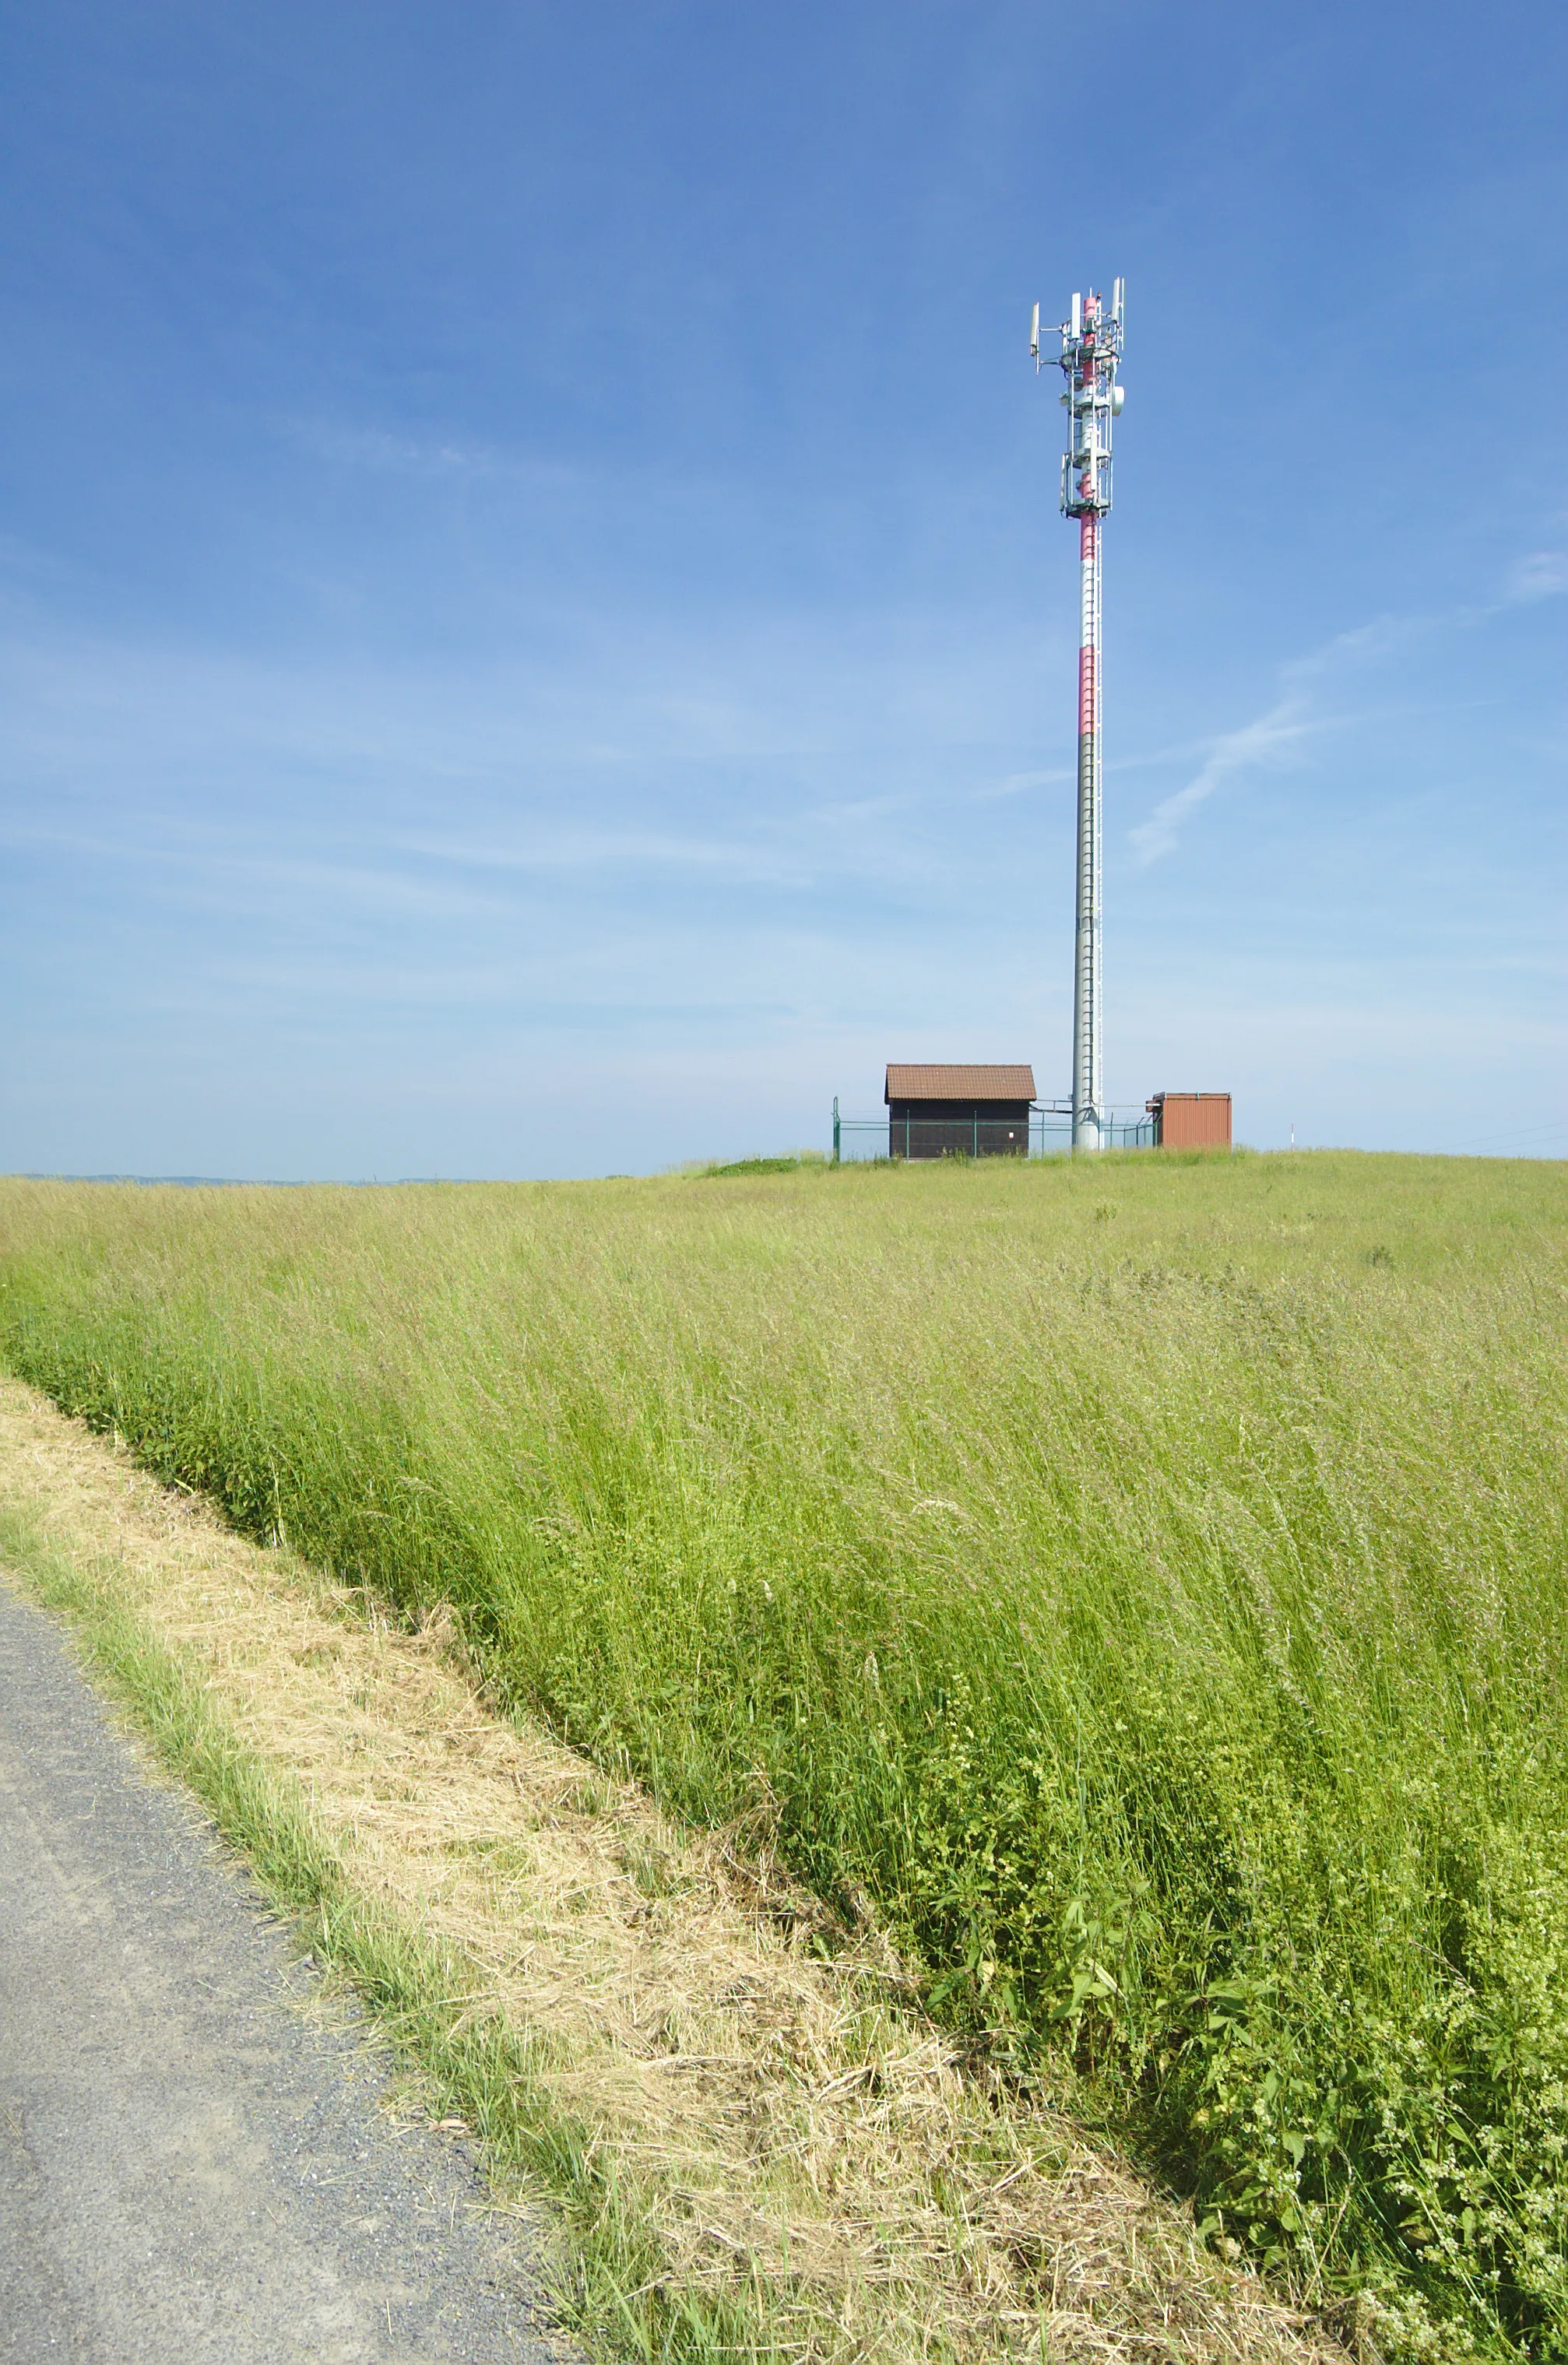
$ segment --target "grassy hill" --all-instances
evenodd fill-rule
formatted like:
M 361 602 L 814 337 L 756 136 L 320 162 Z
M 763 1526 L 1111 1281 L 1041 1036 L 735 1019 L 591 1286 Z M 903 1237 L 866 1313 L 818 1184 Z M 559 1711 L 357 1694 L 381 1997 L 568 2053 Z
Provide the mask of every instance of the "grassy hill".
M 1024 2077 L 1070 2062 L 1083 2110 L 1106 2117 L 1237 2242 L 1307 2279 L 1384 2294 L 1383 2346 L 1568 2354 L 1568 1769 L 1564 1728 L 1568 1172 L 1560 1165 L 1316 1155 L 1223 1160 L 1125 1155 L 1097 1162 L 786 1170 L 578 1185 L 189 1191 L 15 1182 L 0 1186 L 0 1348 L 17 1373 L 130 1441 L 152 1468 L 413 1611 L 451 1603 L 494 1683 L 700 1822 L 743 1819 L 851 1916 L 874 1911 L 926 1972 L 933 2006 Z

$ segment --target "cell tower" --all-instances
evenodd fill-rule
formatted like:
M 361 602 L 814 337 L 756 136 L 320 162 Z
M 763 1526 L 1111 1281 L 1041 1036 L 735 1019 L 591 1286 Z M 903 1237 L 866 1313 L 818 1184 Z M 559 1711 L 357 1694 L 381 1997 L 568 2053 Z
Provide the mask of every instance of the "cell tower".
M 1102 895 L 1102 721 L 1101 698 L 1102 525 L 1112 507 L 1112 430 L 1125 396 L 1117 378 L 1124 341 L 1125 280 L 1115 279 L 1108 310 L 1099 294 L 1072 295 L 1070 319 L 1059 325 L 1061 353 L 1055 358 L 1067 382 L 1060 399 L 1070 412 L 1069 447 L 1061 465 L 1060 510 L 1080 522 L 1081 622 L 1079 668 L 1077 852 L 1072 1097 L 1072 1140 L 1075 1150 L 1099 1150 L 1108 1127 L 1103 1070 Z M 1041 368 L 1039 305 L 1035 305 L 1031 329 L 1031 353 Z

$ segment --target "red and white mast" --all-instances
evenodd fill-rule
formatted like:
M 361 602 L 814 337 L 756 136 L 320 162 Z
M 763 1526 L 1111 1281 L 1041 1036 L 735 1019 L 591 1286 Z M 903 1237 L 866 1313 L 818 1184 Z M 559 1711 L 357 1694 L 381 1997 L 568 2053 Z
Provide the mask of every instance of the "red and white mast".
M 1103 1091 L 1102 898 L 1103 781 L 1101 684 L 1103 521 L 1112 506 L 1112 425 L 1123 405 L 1123 390 L 1117 381 L 1125 324 L 1125 281 L 1116 279 L 1108 309 L 1098 293 L 1072 296 L 1070 319 L 1059 327 L 1062 349 L 1057 359 L 1067 383 L 1061 400 L 1070 412 L 1069 449 L 1062 461 L 1060 510 L 1081 523 L 1081 634 L 1079 662 L 1076 907 L 1072 1096 L 1072 1140 L 1075 1150 L 1098 1150 L 1110 1130 Z M 1039 308 L 1035 307 L 1030 348 L 1039 368 Z

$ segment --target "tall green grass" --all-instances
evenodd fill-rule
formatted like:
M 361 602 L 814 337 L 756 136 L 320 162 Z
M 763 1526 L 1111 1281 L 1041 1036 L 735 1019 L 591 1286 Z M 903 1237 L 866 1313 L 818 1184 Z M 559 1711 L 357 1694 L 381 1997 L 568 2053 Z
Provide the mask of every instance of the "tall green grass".
M 1323 2282 L 1382 2292 L 1385 2346 L 1568 2356 L 1568 1766 L 1564 1726 L 1567 1178 L 1562 1166 L 1318 1157 L 834 1171 L 576 1186 L 184 1192 L 9 1183 L 0 1193 L 0 1339 L 14 1368 L 231 1514 L 412 1608 L 452 1602 L 496 1682 L 700 1821 L 765 1814 L 797 1868 L 852 1911 L 868 1898 L 928 1971 L 934 2005 L 1031 2071 L 1050 2057 L 1235 2240 Z

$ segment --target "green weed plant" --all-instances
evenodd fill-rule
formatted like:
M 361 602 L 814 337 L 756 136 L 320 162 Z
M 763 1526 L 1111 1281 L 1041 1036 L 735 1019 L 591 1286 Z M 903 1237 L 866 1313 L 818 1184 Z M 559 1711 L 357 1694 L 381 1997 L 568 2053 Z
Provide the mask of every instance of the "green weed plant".
M 932 2006 L 1025 2080 L 1071 2067 L 1079 2097 L 1197 2202 L 1215 2237 L 1277 2263 L 1311 2293 L 1365 2293 L 1385 2352 L 1568 2356 L 1568 1767 L 1564 1727 L 1568 1172 L 1540 1161 L 1126 1155 L 1098 1161 L 799 1169 L 576 1185 L 191 1191 L 16 1183 L 0 1186 L 0 1344 L 16 1370 L 231 1517 L 416 1613 L 450 1603 L 494 1686 L 700 1823 L 752 1819 L 849 1919 L 873 1909 L 927 1976 Z

